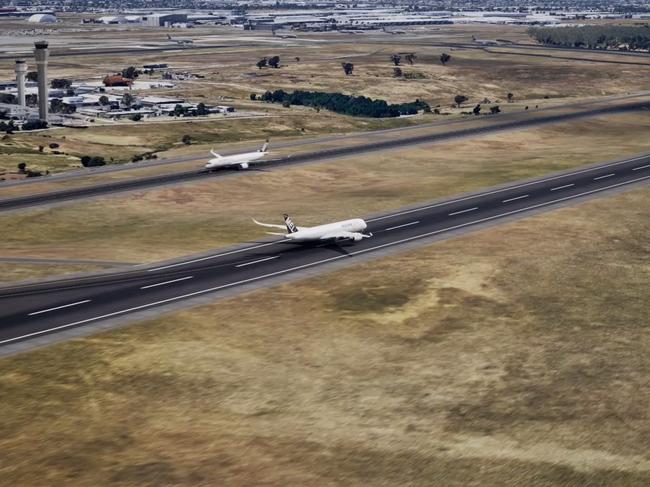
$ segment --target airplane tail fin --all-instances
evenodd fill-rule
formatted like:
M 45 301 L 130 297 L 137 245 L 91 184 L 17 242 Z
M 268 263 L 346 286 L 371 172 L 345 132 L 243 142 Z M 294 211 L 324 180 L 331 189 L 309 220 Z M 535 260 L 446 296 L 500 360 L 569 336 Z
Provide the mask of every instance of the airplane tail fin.
M 298 231 L 297 227 L 296 226 L 291 219 L 288 214 L 283 214 L 285 223 L 288 233 L 294 233 Z
M 213 151 L 215 150 L 213 149 L 210 150 L 211 153 L 214 157 L 219 159 L 223 157 L 219 154 Z
M 168 34 L 167 33 L 167 37 L 170 41 L 171 40 L 171 36 Z
M 260 152 L 267 152 L 269 144 L 268 139 L 263 145 L 261 149 L 260 148 Z

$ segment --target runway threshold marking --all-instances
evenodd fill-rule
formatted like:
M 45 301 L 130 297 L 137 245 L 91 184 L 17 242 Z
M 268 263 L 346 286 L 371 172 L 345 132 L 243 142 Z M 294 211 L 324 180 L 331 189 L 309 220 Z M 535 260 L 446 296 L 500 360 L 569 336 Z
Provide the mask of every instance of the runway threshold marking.
M 188 276 L 181 278 L 167 281 L 140 287 L 141 290 L 152 288 L 164 285 L 187 280 L 193 278 L 193 276 Z
M 92 300 L 84 300 L 82 301 L 81 301 L 64 305 L 34 312 L 27 314 L 30 316 L 36 315 L 61 309 L 70 307 L 90 302 Z
M 474 207 L 470 208 L 447 214 L 450 216 L 452 216 L 469 212 L 477 210 L 480 207 Z
M 575 186 L 575 183 L 570 183 L 572 184 L 567 184 L 562 186 L 551 188 L 550 191 L 554 191 L 563 189 Z
M 236 265 L 235 267 L 242 267 L 251 265 L 279 258 L 279 256 L 273 256 L 265 258 L 264 258 L 253 261 L 248 262 Z
M 642 170 L 643 169 L 650 168 L 650 164 L 648 164 L 643 166 L 637 167 L 632 169 L 632 171 Z
M 527 198 L 531 195 L 527 194 L 525 195 L 519 196 L 503 200 L 502 199 L 502 203 L 506 203 L 522 199 Z
M 421 222 L 419 221 L 415 221 L 413 222 L 412 222 L 400 225 L 387 228 L 383 231 L 389 231 L 394 230 L 405 227 L 418 224 Z
M 597 180 L 603 179 L 611 177 L 615 175 L 615 173 L 611 173 L 609 174 L 603 175 L 598 177 L 594 177 L 593 179 L 594 181 Z
M 423 234 L 365 249 L 360 250 L 343 255 L 334 256 L 326 259 L 246 279 L 231 283 L 193 292 L 178 296 L 117 311 L 94 317 L 89 318 L 12 338 L 0 341 L 0 345 L 44 334 L 127 313 L 144 309 L 163 304 L 193 297 L 252 282 L 333 261 L 364 253 L 435 235 L 448 231 L 457 229 L 538 208 L 600 192 L 610 189 L 627 185 L 644 180 L 650 179 L 650 176 L 645 176 L 576 194 L 514 210 L 437 230 Z

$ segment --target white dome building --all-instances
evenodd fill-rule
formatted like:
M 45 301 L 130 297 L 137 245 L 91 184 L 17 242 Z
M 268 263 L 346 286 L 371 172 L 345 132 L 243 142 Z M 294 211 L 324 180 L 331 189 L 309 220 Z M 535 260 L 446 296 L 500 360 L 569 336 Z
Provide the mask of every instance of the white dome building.
M 50 14 L 34 14 L 28 18 L 28 22 L 37 23 L 53 23 L 57 22 L 57 19 L 54 15 Z

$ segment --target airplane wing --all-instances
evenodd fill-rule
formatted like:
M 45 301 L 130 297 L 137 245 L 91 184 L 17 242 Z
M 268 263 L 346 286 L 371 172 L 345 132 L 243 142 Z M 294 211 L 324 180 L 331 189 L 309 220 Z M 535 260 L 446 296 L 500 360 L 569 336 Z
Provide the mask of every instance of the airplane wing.
M 258 221 L 253 218 L 252 217 L 253 222 L 258 225 L 261 226 L 272 228 L 277 228 L 282 229 L 286 231 L 286 227 L 285 225 L 273 224 L 263 223 Z

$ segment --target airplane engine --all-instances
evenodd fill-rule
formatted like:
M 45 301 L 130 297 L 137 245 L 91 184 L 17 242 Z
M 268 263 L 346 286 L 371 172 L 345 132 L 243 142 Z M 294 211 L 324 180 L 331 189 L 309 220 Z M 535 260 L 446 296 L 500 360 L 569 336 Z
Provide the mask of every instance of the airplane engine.
M 243 163 L 242 162 L 239 166 L 240 171 L 241 170 L 248 169 L 249 165 L 249 163 L 247 162 Z
M 352 240 L 355 242 L 361 241 L 363 239 L 363 235 L 358 233 L 357 233 L 353 235 Z

